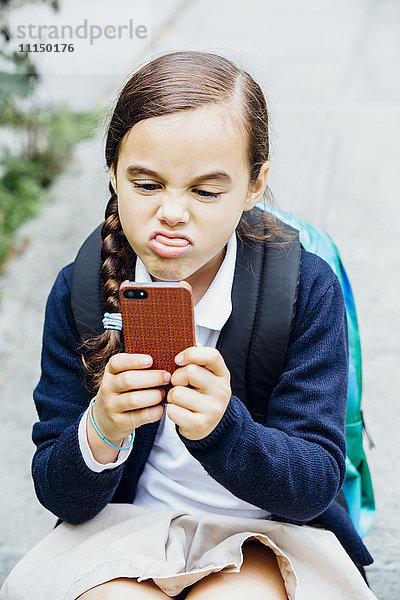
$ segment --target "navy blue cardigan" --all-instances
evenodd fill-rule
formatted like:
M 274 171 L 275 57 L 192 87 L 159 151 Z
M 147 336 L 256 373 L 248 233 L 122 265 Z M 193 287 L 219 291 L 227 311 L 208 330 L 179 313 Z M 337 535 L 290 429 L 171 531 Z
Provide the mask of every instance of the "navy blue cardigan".
M 192 441 L 180 436 L 189 452 L 199 461 L 208 473 L 237 497 L 272 513 L 274 519 L 298 523 L 319 523 L 333 531 L 356 563 L 368 564 L 373 561 L 355 530 L 345 510 L 334 501 L 345 478 L 345 420 L 347 389 L 348 349 L 347 326 L 343 294 L 337 277 L 325 262 L 302 248 L 302 262 L 294 325 L 285 358 L 282 375 L 270 398 L 267 426 L 256 423 L 241 400 L 232 395 L 224 416 L 212 433 L 202 440 Z M 134 500 L 137 483 L 152 447 L 158 427 L 158 422 L 137 428 L 132 452 L 126 462 L 114 469 L 96 473 L 89 469 L 80 452 L 78 440 L 78 425 L 90 399 L 83 382 L 83 367 L 77 348 L 79 342 L 73 319 L 70 302 L 71 263 L 60 271 L 49 295 L 46 306 L 41 363 L 41 378 L 33 394 L 40 421 L 33 426 L 33 440 L 37 447 L 32 464 L 32 473 L 37 495 L 41 503 L 61 520 L 77 524 L 94 517 L 110 502 L 130 502 Z

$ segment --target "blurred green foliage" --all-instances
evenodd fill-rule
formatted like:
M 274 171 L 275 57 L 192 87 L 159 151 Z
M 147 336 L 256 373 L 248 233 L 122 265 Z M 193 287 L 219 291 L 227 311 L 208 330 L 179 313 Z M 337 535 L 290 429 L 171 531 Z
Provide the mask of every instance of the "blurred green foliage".
M 51 199 L 48 189 L 55 176 L 61 172 L 71 159 L 75 143 L 92 135 L 94 127 L 93 115 L 89 113 L 71 113 L 65 109 L 55 111 L 43 110 L 21 113 L 14 111 L 9 111 L 0 116 L 0 126 L 11 126 L 21 132 L 24 149 L 15 155 L 8 149 L 4 150 L 0 161 L 2 173 L 0 180 L 0 265 L 7 257 L 12 247 L 13 234 L 21 223 L 38 213 L 43 203 Z
M 4 22 L 8 12 L 21 5 L 35 2 L 8 1 L 0 0 L 0 64 L 8 64 L 7 71 L 0 69 L 0 128 L 5 133 L 13 133 L 18 148 L 17 152 L 5 146 L 1 148 L 0 163 L 0 267 L 13 250 L 13 240 L 16 229 L 27 219 L 38 213 L 43 203 L 51 198 L 48 188 L 56 175 L 61 172 L 71 159 L 75 143 L 92 135 L 95 128 L 94 115 L 90 113 L 72 113 L 64 108 L 42 107 L 33 106 L 30 97 L 40 76 L 28 53 L 12 51 L 12 37 L 8 26 Z M 55 10 L 59 10 L 59 0 L 36 0 L 36 3 L 47 3 Z
M 38 181 L 43 187 L 47 187 L 53 179 L 69 162 L 74 144 L 79 140 L 89 137 L 93 134 L 95 116 L 91 113 L 71 113 L 67 108 L 60 108 L 56 110 L 51 108 L 38 108 L 22 111 L 9 106 L 0 116 L 0 127 L 4 126 L 13 130 L 19 132 L 22 147 L 20 154 L 22 159 L 37 163 L 33 172 L 38 172 Z M 7 150 L 1 163 L 8 164 L 10 159 Z
M 7 21 L 11 11 L 25 4 L 31 3 L 44 4 L 48 4 L 56 11 L 60 9 L 58 0 L 30 0 L 30 2 L 19 0 L 0 0 L 0 56 L 8 67 L 6 71 L 0 69 L 0 113 L 6 108 L 12 100 L 14 96 L 21 98 L 26 98 L 33 91 L 35 83 L 40 79 L 39 75 L 28 53 L 24 52 L 18 52 L 12 49 L 12 38 Z

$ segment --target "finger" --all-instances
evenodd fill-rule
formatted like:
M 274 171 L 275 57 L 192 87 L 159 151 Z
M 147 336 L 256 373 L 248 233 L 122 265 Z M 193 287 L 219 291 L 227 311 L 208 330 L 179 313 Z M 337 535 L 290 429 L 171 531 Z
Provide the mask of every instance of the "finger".
M 160 420 L 164 413 L 165 408 L 165 404 L 156 404 L 158 405 L 147 408 L 139 410 L 129 411 L 124 414 L 128 417 L 129 416 L 130 421 L 134 429 L 146 424 Z
M 190 388 L 179 386 L 170 389 L 167 395 L 167 404 L 173 404 L 181 407 L 192 412 L 201 412 L 200 409 L 204 409 L 204 401 L 201 405 L 202 398 L 199 392 Z
M 162 388 L 156 388 L 154 389 L 142 390 L 124 393 L 118 395 L 113 403 L 113 409 L 117 412 L 124 412 L 138 410 L 159 404 L 163 401 L 166 396 L 166 391 Z
M 175 357 L 175 362 L 180 366 L 190 363 L 194 363 L 198 365 L 203 366 L 209 370 L 217 376 L 224 377 L 228 371 L 222 356 L 216 348 L 192 346 L 183 351 Z M 182 360 L 179 360 L 181 356 Z
M 170 375 L 167 371 L 157 370 L 144 370 L 142 371 L 124 371 L 114 376 L 112 383 L 112 391 L 116 393 L 121 393 L 132 390 L 151 388 L 159 387 L 167 384 L 170 380 Z
M 195 417 L 194 413 L 178 405 L 170 404 L 166 404 L 166 413 L 169 418 L 179 427 L 185 429 L 193 426 L 196 417 Z
M 202 366 L 192 363 L 178 369 L 171 375 L 171 383 L 175 386 L 185 386 L 189 385 L 201 391 L 208 391 L 215 383 L 214 374 Z
M 119 353 L 112 356 L 109 360 L 106 366 L 107 371 L 112 374 L 117 374 L 126 370 L 141 369 L 147 368 L 152 365 L 153 360 L 150 355 L 142 354 Z

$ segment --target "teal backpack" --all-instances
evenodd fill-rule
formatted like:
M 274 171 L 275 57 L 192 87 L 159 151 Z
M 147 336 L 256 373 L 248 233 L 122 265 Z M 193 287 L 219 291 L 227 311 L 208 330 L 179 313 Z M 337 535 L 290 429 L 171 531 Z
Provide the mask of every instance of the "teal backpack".
M 374 495 L 370 472 L 363 446 L 363 430 L 365 429 L 371 448 L 373 443 L 366 429 L 361 406 L 362 386 L 362 368 L 361 351 L 358 324 L 354 300 L 351 287 L 338 250 L 334 242 L 327 233 L 292 214 L 258 204 L 258 207 L 271 213 L 281 220 L 299 231 L 299 239 L 305 250 L 317 255 L 328 263 L 337 276 L 343 289 L 348 323 L 349 345 L 349 370 L 346 427 L 347 454 L 346 459 L 346 477 L 342 489 L 348 508 L 350 517 L 358 533 L 362 538 L 367 533 L 373 521 L 375 513 L 375 506 Z

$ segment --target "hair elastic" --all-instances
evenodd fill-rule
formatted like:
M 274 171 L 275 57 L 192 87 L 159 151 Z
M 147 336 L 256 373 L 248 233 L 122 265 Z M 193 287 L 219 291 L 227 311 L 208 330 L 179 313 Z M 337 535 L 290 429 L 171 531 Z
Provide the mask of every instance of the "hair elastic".
M 96 398 L 95 397 L 90 401 L 89 408 L 89 417 L 92 424 L 96 432 L 102 440 L 110 446 L 116 449 L 121 450 L 126 450 L 130 448 L 133 444 L 135 437 L 135 431 L 132 432 L 131 436 L 131 440 L 127 446 L 120 446 L 116 445 L 111 442 L 101 433 L 96 424 L 92 412 L 92 408 Z
M 109 329 L 122 330 L 122 317 L 121 313 L 113 313 L 105 312 L 104 315 L 102 322 L 105 329 Z

